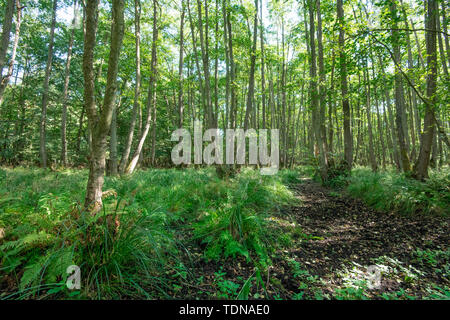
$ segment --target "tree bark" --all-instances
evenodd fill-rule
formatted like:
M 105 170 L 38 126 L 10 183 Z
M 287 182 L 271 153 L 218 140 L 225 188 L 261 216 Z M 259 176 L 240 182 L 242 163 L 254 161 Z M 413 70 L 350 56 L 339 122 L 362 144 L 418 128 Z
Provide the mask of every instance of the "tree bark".
M 262 17 L 262 0 L 260 0 L 260 36 L 261 58 L 261 87 L 262 95 L 261 93 L 262 99 L 262 129 L 266 129 L 266 100 L 265 75 L 265 71 L 264 50 L 264 29 Z
M 326 136 L 325 117 L 327 89 L 326 88 L 326 71 L 324 65 L 324 59 L 322 33 L 321 1 L 317 0 L 317 32 L 318 54 L 319 78 L 319 109 L 318 114 L 320 126 L 320 131 L 322 147 L 325 159 L 326 168 L 328 166 L 328 148 Z
M 410 163 L 408 155 L 408 145 L 406 117 L 404 93 L 403 86 L 402 75 L 397 64 L 395 64 L 395 95 L 396 117 L 395 117 L 397 129 L 397 134 L 399 146 L 401 168 L 405 172 L 411 172 Z M 390 7 L 392 31 L 392 38 L 394 57 L 397 62 L 401 62 L 400 41 L 400 36 L 397 24 L 397 14 L 398 12 L 396 2 L 391 0 Z
M 140 27 L 141 5 L 140 0 L 135 0 L 135 37 L 136 69 L 136 78 L 134 98 L 134 102 L 130 126 L 127 137 L 124 150 L 121 159 L 119 166 L 119 171 L 121 174 L 125 172 L 132 146 L 133 140 L 137 117 L 138 113 L 141 114 L 140 98 L 141 84 L 141 60 L 140 56 L 141 52 L 140 47 Z M 140 122 L 141 124 L 141 117 Z
M 149 87 L 148 91 L 147 106 L 147 116 L 146 120 L 145 125 L 141 133 L 138 144 L 131 160 L 129 164 L 126 169 L 126 174 L 131 174 L 135 169 L 141 152 L 145 141 L 149 131 L 152 119 L 156 113 L 156 99 L 157 95 L 156 90 L 157 64 L 157 49 L 156 45 L 158 38 L 157 13 L 157 1 L 153 0 L 153 29 L 152 33 L 153 39 L 152 38 L 151 61 L 151 70 Z
M 309 20 L 310 34 L 309 38 L 310 42 L 310 79 L 311 77 L 310 84 L 311 101 L 312 109 L 312 122 L 314 133 L 316 143 L 319 149 L 319 156 L 320 172 L 323 183 L 328 180 L 327 164 L 326 160 L 322 134 L 321 129 L 321 119 L 319 107 L 319 101 L 318 88 L 316 80 L 317 74 L 316 57 L 315 34 L 315 23 L 314 18 L 315 0 L 309 0 Z
M 370 79 L 368 70 L 368 66 L 366 63 L 366 67 L 364 71 L 363 70 L 365 83 L 366 93 L 366 112 L 368 129 L 369 145 L 369 158 L 372 170 L 372 171 L 376 172 L 378 169 L 376 160 L 374 147 L 372 126 L 371 111 L 371 102 L 370 98 L 371 94 L 370 89 Z
M 40 160 L 42 168 L 47 168 L 47 161 L 46 138 L 46 117 L 48 100 L 49 90 L 49 81 L 51 72 L 53 55 L 54 34 L 56 21 L 57 0 L 53 0 L 53 4 L 52 17 L 51 22 L 49 42 L 48 49 L 48 55 L 45 72 L 43 88 L 42 102 L 42 106 L 40 124 Z
M 111 38 L 106 87 L 104 96 L 102 110 L 98 112 L 95 104 L 94 89 L 93 54 L 95 43 L 95 36 L 98 20 L 98 8 L 99 0 L 89 0 L 86 5 L 86 30 L 84 43 L 83 67 L 85 83 L 85 101 L 88 118 L 92 132 L 92 144 L 89 162 L 89 176 L 85 201 L 85 208 L 89 210 L 94 216 L 102 207 L 102 190 L 104 181 L 105 167 L 105 161 L 107 145 L 107 137 L 109 133 L 114 110 L 116 106 L 115 101 L 117 86 L 117 79 L 120 53 L 124 32 L 124 0 L 113 0 L 112 10 Z
M 254 0 L 255 9 L 254 22 L 253 35 L 252 46 L 250 54 L 251 58 L 250 59 L 250 69 L 248 87 L 248 93 L 247 97 L 246 110 L 244 122 L 244 130 L 247 130 L 249 125 L 249 118 L 253 107 L 255 79 L 255 75 L 256 53 L 257 33 L 258 17 L 258 0 Z
M 185 5 L 184 0 L 181 0 L 181 8 L 180 31 L 180 41 L 179 56 L 179 60 L 178 81 L 179 79 L 178 88 L 178 109 L 179 119 L 178 123 L 179 129 L 183 127 L 184 114 L 184 110 L 183 87 L 183 64 L 184 58 L 183 53 L 184 55 L 184 25 L 185 9 Z
M 14 66 L 17 50 L 19 40 L 21 21 L 21 11 L 22 9 L 19 0 L 15 0 L 16 2 L 16 17 L 15 34 L 13 46 L 8 68 L 7 72 L 5 76 L 1 77 L 2 73 L 2 68 L 0 68 L 0 106 L 2 105 L 3 99 L 3 94 L 7 86 L 12 75 L 14 70 Z M 3 51 L 3 46 L 2 48 L 0 51 Z M 3 28 L 7 28 L 6 26 Z M 4 17 L 7 18 L 9 17 Z
M 14 12 L 16 1 L 14 0 L 7 0 L 5 8 L 5 12 L 4 14 L 2 32 L 0 52 L 0 75 L 2 74 L 3 68 L 6 62 L 6 57 L 9 45 L 11 28 L 12 28 L 12 24 Z
M 340 66 L 341 88 L 342 102 L 344 118 L 343 124 L 344 128 L 344 155 L 346 163 L 347 169 L 351 171 L 352 165 L 353 143 L 351 134 L 350 121 L 350 108 L 348 96 L 347 71 L 346 61 L 345 42 L 344 19 L 343 0 L 337 0 L 337 15 L 339 26 L 339 46 Z
M 68 46 L 68 50 L 65 69 L 65 76 L 62 102 L 63 102 L 62 110 L 61 127 L 61 160 L 64 166 L 67 166 L 67 141 L 66 134 L 67 136 L 66 129 L 67 119 L 68 97 L 68 93 L 70 74 L 70 68 L 72 55 L 72 51 L 74 39 L 75 28 L 77 7 L 77 2 L 78 1 L 74 0 L 74 15 L 71 26 L 72 30 L 70 37 Z
M 430 103 L 425 105 L 425 110 L 424 129 L 422 134 L 419 155 L 414 167 L 414 177 L 419 180 L 425 180 L 428 176 L 428 169 L 435 127 L 434 115 L 436 102 L 437 78 L 437 55 L 436 26 L 436 22 L 437 4 L 436 0 L 428 0 L 427 3 L 426 27 L 428 31 L 426 33 L 427 65 L 427 98 Z

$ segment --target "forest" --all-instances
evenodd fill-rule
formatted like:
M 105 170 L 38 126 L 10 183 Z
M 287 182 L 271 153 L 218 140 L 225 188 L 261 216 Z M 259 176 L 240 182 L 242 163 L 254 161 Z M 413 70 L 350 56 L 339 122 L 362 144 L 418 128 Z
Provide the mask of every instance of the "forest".
M 299 300 L 450 300 L 450 167 L 449 139 L 450 129 L 450 2 L 446 0 L 0 0 L 0 300 L 182 299 Z

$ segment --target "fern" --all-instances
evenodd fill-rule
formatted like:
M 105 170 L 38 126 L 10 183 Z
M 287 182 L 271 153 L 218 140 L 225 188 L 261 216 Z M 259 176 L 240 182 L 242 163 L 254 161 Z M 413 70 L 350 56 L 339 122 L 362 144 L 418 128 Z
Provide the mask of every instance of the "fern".
M 25 271 L 21 278 L 19 286 L 20 289 L 23 290 L 28 286 L 31 285 L 35 285 L 38 281 L 43 267 L 48 259 L 47 255 L 39 257 L 36 261 L 30 263 L 25 267 Z

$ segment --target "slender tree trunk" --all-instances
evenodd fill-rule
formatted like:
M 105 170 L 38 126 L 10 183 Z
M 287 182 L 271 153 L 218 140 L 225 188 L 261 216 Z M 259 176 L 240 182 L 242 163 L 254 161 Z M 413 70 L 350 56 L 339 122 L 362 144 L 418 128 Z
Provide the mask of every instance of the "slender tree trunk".
M 264 49 L 264 29 L 262 17 L 262 0 L 260 0 L 260 36 L 261 58 L 261 75 L 262 107 L 262 128 L 265 129 L 266 127 L 266 90 L 265 85 L 266 87 L 265 80 L 265 70 Z
M 344 26 L 345 22 L 344 19 L 343 0 L 337 0 L 337 15 L 339 26 L 339 47 L 340 65 L 341 87 L 342 102 L 344 118 L 343 124 L 344 128 L 344 152 L 346 163 L 348 170 L 351 170 L 352 166 L 353 142 L 351 134 L 350 121 L 350 108 L 348 95 L 347 72 L 346 58 L 345 45 L 345 35 Z
M 15 34 L 13 46 L 11 56 L 9 63 L 8 68 L 6 75 L 2 77 L 2 70 L 0 67 L 0 106 L 2 105 L 4 92 L 14 71 L 14 66 L 17 50 L 19 40 L 21 21 L 21 12 L 22 8 L 19 0 L 15 0 L 17 9 L 16 13 L 16 17 Z M 3 27 L 7 29 L 7 26 Z M 4 17 L 7 18 L 9 17 Z
M 328 167 L 328 148 L 326 136 L 325 118 L 326 102 L 326 97 L 327 93 L 326 86 L 326 71 L 324 65 L 324 59 L 322 33 L 321 1 L 317 0 L 317 31 L 318 53 L 319 77 L 319 90 L 320 106 L 318 111 L 318 115 L 320 124 L 320 130 L 322 146 L 324 159 L 326 167 Z
M 256 52 L 257 35 L 258 9 L 258 0 L 254 0 L 255 7 L 254 24 L 253 33 L 253 37 L 252 46 L 250 54 L 251 55 L 250 62 L 250 69 L 249 78 L 248 91 L 245 116 L 244 123 L 244 130 L 248 129 L 250 112 L 252 112 L 254 96 L 255 76 Z
M 77 1 L 75 0 L 74 3 L 74 15 L 71 26 L 72 30 L 69 41 L 68 50 L 65 69 L 65 73 L 63 95 L 62 117 L 61 120 L 61 160 L 63 165 L 67 166 L 67 137 L 66 129 L 67 119 L 68 97 L 68 93 L 70 74 L 70 68 L 72 55 L 72 51 L 74 39 L 75 28 L 77 7 Z
M 192 16 L 190 8 L 190 0 L 187 0 L 187 4 L 189 21 L 190 25 L 192 41 L 194 56 L 199 82 L 199 87 L 201 94 L 201 105 L 204 111 L 207 108 L 206 105 L 205 91 L 203 83 L 203 78 L 197 52 L 197 41 L 195 35 L 196 34 L 195 30 L 195 26 L 193 22 Z
M 6 57 L 9 45 L 10 38 L 10 34 L 12 27 L 12 23 L 16 4 L 16 0 L 7 0 L 6 2 L 5 11 L 2 23 L 3 23 L 2 29 L 2 33 L 0 51 L 0 75 L 2 74 L 3 68 L 6 62 Z
M 131 150 L 138 112 L 140 116 L 139 129 L 142 125 L 141 108 L 140 104 L 141 80 L 141 60 L 140 56 L 141 52 L 140 47 L 140 27 L 141 5 L 140 0 L 135 0 L 135 37 L 136 67 L 136 77 L 134 97 L 134 103 L 132 113 L 131 121 L 124 150 L 121 159 L 119 166 L 119 171 L 121 174 L 125 172 Z
M 334 132 L 333 127 L 332 114 L 334 107 L 335 109 L 334 100 L 335 102 L 334 96 L 335 92 L 334 91 L 334 84 L 335 62 L 335 53 L 333 49 L 332 58 L 332 67 L 330 81 L 329 99 L 328 110 L 328 140 L 329 138 L 328 146 L 328 150 L 330 154 L 333 153 L 333 138 Z M 329 161 L 332 161 L 332 157 L 330 155 Z
M 133 156 L 126 170 L 126 174 L 131 174 L 135 169 L 141 152 L 145 141 L 149 131 L 152 119 L 156 113 L 156 99 L 157 95 L 156 90 L 157 64 L 157 49 L 156 44 L 158 40 L 157 10 L 157 1 L 153 0 L 153 29 L 152 33 L 153 39 L 152 38 L 151 61 L 151 70 L 150 79 L 147 102 L 147 116 L 145 124 L 140 136 L 139 141 Z
M 444 73 L 445 77 L 447 81 L 450 81 L 448 68 L 447 65 L 446 52 L 445 54 L 442 36 L 441 32 L 440 17 L 438 13 L 439 13 L 439 9 L 437 7 L 436 21 L 437 25 L 436 26 L 438 32 L 437 32 L 439 48 L 440 57 L 441 59 L 442 69 Z
M 95 45 L 95 36 L 98 20 L 98 0 L 91 0 L 86 2 L 86 30 L 84 44 L 83 66 L 85 85 L 85 91 L 84 95 L 87 113 L 92 132 L 92 144 L 89 162 L 89 176 L 85 201 L 85 208 L 89 210 L 91 214 L 95 214 L 102 208 L 102 191 L 104 180 L 107 143 L 107 137 L 110 131 L 111 123 L 114 111 L 116 105 L 115 100 L 117 88 L 117 79 L 119 63 L 119 57 L 121 49 L 124 32 L 124 0 L 113 0 L 112 5 L 112 13 L 111 34 L 110 51 L 108 64 L 107 79 L 102 108 L 100 112 L 96 109 L 93 64 L 93 56 Z
M 319 149 L 319 160 L 321 177 L 323 182 L 324 182 L 328 179 L 327 164 L 326 160 L 322 134 L 321 127 L 321 119 L 319 107 L 319 101 L 318 88 L 316 80 L 317 73 L 316 60 L 315 31 L 314 11 L 315 5 L 315 0 L 309 0 L 309 20 L 310 34 L 309 38 L 310 42 L 310 54 L 311 52 L 310 61 L 310 90 L 311 94 L 312 116 L 312 122 L 315 139 L 315 141 Z
M 237 105 L 236 96 L 236 67 L 234 59 L 233 46 L 233 36 L 231 23 L 230 18 L 230 13 L 228 9 L 226 9 L 226 19 L 228 39 L 228 44 L 230 64 L 230 89 L 231 93 L 230 100 L 230 124 L 231 124 L 230 128 L 236 128 L 236 103 Z
M 448 10 L 449 9 L 445 7 L 449 5 L 445 1 L 441 1 L 441 5 L 443 22 L 444 40 L 446 49 L 446 53 L 449 66 L 450 66 L 450 49 L 449 38 L 447 28 L 447 23 L 446 10 Z
M 368 69 L 368 65 L 366 63 L 366 67 L 365 70 L 363 70 L 365 86 L 366 90 L 366 112 L 368 129 L 369 145 L 369 158 L 372 170 L 372 171 L 376 172 L 378 169 L 376 160 L 375 156 L 373 132 L 372 128 L 371 109 L 371 102 L 370 98 L 371 94 L 370 89 L 370 81 Z
M 230 100 L 230 66 L 228 38 L 227 23 L 226 24 L 227 18 L 226 10 L 225 8 L 226 2 L 222 0 L 222 6 L 223 28 L 224 45 L 225 53 L 225 57 L 226 77 L 225 100 L 225 112 L 224 127 L 229 129 L 230 125 L 229 121 L 230 117 L 230 104 L 229 106 Z
M 208 9 L 207 0 L 205 0 L 205 18 L 206 22 L 203 24 L 202 7 L 201 0 L 197 0 L 198 18 L 198 25 L 200 41 L 202 58 L 203 66 L 204 84 L 205 102 L 205 112 L 207 120 L 206 123 L 209 128 L 213 128 L 214 126 L 215 120 L 212 108 L 211 99 L 210 81 L 209 58 L 209 40 L 208 34 L 209 30 L 208 25 Z M 205 26 L 205 30 L 203 29 L 203 25 Z
M 53 55 L 54 33 L 56 24 L 56 20 L 57 0 L 53 0 L 53 7 L 51 23 L 48 50 L 48 55 L 45 72 L 43 88 L 42 103 L 42 107 L 40 123 L 40 159 L 42 168 L 47 168 L 47 161 L 46 138 L 46 120 L 47 108 L 49 92 L 49 81 L 51 72 Z
M 215 9 L 215 38 L 214 36 L 215 44 L 215 56 L 214 79 L 214 107 L 215 105 L 214 112 L 214 120 L 215 124 L 214 127 L 216 128 L 218 127 L 219 115 L 219 85 L 218 81 L 219 63 L 218 48 L 219 50 L 219 38 L 218 34 L 219 18 L 218 0 L 216 0 L 215 3 L 216 4 Z
M 178 109 L 179 119 L 178 123 L 179 129 L 183 127 L 184 112 L 183 89 L 183 61 L 184 55 L 183 57 L 184 49 L 184 25 L 185 9 L 185 5 L 184 0 L 181 0 L 181 9 L 180 32 L 180 38 L 179 59 L 179 63 L 178 78 L 179 82 L 178 93 Z
M 434 115 L 436 102 L 437 76 L 437 58 L 436 27 L 436 22 L 437 4 L 436 0 L 427 0 L 427 5 L 426 26 L 427 30 L 426 35 L 427 65 L 427 98 L 429 102 L 425 106 L 425 110 L 424 129 L 422 134 L 419 155 L 414 167 L 414 177 L 422 181 L 428 177 L 428 169 L 430 158 L 430 154 L 432 146 L 435 127 Z
M 408 155 L 408 144 L 406 118 L 405 103 L 403 86 L 402 75 L 397 64 L 395 64 L 395 95 L 396 117 L 397 134 L 399 145 L 401 167 L 404 172 L 411 172 L 410 163 Z M 400 35 L 397 24 L 397 14 L 398 12 L 396 2 L 391 0 L 390 7 L 392 30 L 392 37 L 394 56 L 395 60 L 399 63 L 401 62 L 400 42 Z
M 117 147 L 117 108 L 114 108 L 112 116 L 110 132 L 110 159 L 109 166 L 110 164 L 109 173 L 112 177 L 113 176 L 117 175 L 118 171 Z

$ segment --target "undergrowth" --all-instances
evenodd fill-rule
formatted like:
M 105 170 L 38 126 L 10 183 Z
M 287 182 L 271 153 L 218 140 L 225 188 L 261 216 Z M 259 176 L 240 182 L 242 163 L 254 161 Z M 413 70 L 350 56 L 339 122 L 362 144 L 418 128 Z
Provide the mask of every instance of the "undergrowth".
M 391 170 L 380 172 L 373 172 L 367 168 L 359 167 L 352 170 L 352 175 L 348 180 L 349 184 L 347 188 L 348 192 L 353 196 L 363 199 L 367 204 L 379 210 L 391 210 L 405 214 L 413 214 L 417 213 L 428 214 L 449 215 L 450 211 L 450 170 L 447 168 L 442 168 L 438 173 L 430 169 L 430 177 L 424 183 L 404 176 L 404 174 Z
M 290 191 L 282 184 L 286 181 L 295 181 L 296 173 L 284 171 L 275 176 L 261 176 L 257 170 L 245 169 L 233 178 L 223 180 L 218 178 L 214 169 L 186 170 L 169 169 L 140 171 L 131 176 L 119 177 L 106 177 L 104 190 L 110 190 L 109 197 L 105 198 L 103 210 L 94 217 L 82 210 L 82 201 L 87 178 L 87 170 L 67 170 L 52 172 L 36 169 L 15 168 L 11 169 L 0 169 L 0 275 L 0 299 L 57 298 L 105 299 L 136 298 L 170 298 L 174 287 L 179 288 L 195 277 L 189 269 L 190 252 L 185 248 L 191 243 L 203 246 L 205 260 L 220 260 L 231 256 L 242 255 L 263 269 L 268 262 L 268 252 L 276 245 L 277 235 L 266 231 L 266 215 L 295 199 Z M 67 268 L 72 265 L 79 266 L 81 271 L 81 290 L 69 291 L 65 285 L 68 277 Z

